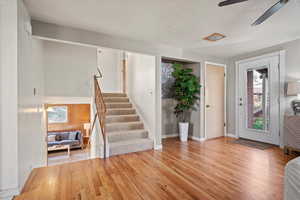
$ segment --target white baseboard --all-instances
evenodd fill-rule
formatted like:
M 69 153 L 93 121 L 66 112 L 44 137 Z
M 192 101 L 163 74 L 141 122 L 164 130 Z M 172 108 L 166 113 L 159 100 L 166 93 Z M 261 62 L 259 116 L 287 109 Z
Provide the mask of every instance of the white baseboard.
M 194 136 L 190 136 L 189 138 L 196 141 L 202 142 L 206 140 L 206 138 L 199 138 Z
M 158 145 L 155 145 L 154 148 L 156 150 L 161 150 L 163 148 L 162 145 L 162 144 Z
M 239 137 L 234 134 L 228 133 L 225 135 L 228 137 L 234 138 L 238 138 Z
M 163 135 L 162 134 L 162 139 L 170 138 L 179 137 L 179 136 L 178 132 L 177 134 Z M 206 138 L 200 138 L 192 136 L 189 136 L 190 139 L 201 142 L 206 140 Z
M 17 188 L 12 188 L 14 189 L 9 189 L 0 191 L 0 199 L 3 200 L 11 200 L 14 196 L 19 194 L 19 189 Z
M 170 138 L 179 137 L 179 135 L 177 132 L 176 134 L 164 135 L 162 135 L 162 139 Z

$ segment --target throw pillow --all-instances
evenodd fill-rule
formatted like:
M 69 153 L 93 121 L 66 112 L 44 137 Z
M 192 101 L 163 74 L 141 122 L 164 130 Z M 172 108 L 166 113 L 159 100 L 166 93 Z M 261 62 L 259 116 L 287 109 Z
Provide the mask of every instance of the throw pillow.
M 48 138 L 48 142 L 55 142 L 55 140 L 56 136 L 54 135 L 49 135 Z
M 61 141 L 62 139 L 61 135 L 56 135 L 55 137 L 55 141 Z
M 76 140 L 80 140 L 80 135 L 81 137 L 80 133 L 82 132 L 78 131 L 76 135 Z
M 70 132 L 69 135 L 69 140 L 76 140 L 76 138 L 77 132 Z

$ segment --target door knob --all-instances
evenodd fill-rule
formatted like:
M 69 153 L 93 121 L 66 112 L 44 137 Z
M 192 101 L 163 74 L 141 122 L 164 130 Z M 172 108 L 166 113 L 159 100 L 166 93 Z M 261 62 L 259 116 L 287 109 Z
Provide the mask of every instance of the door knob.
M 241 103 L 238 105 L 242 106 L 244 104 Z
M 206 108 L 209 108 L 210 106 L 211 105 L 206 105 Z

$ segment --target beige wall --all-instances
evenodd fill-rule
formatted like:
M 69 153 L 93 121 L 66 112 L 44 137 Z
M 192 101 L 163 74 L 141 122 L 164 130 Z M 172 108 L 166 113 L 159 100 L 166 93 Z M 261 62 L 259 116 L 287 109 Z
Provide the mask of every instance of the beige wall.
M 162 137 L 168 137 L 177 135 L 178 137 L 178 126 L 177 119 L 174 113 L 174 109 L 176 105 L 176 101 L 175 100 L 170 98 L 171 99 L 162 99 Z

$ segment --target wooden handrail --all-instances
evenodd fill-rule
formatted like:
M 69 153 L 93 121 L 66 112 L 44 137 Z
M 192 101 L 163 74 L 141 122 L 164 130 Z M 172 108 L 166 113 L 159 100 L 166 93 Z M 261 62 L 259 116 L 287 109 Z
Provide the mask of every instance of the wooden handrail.
M 98 78 L 95 74 L 94 77 L 94 83 L 95 97 L 96 113 L 93 122 L 91 130 L 91 133 L 93 130 L 96 122 L 97 116 L 98 118 L 102 134 L 104 145 L 104 158 L 106 158 L 106 153 L 107 155 L 106 148 L 107 145 L 105 121 L 106 117 L 106 113 L 107 111 L 103 96 L 97 79 Z

